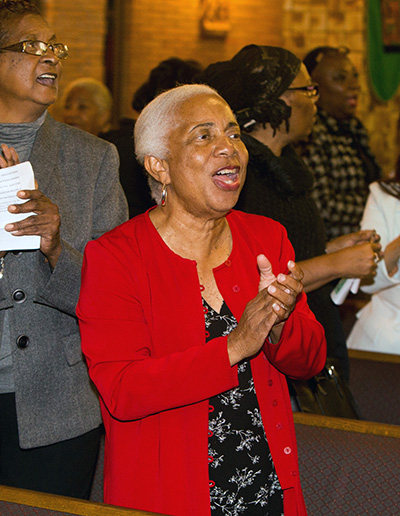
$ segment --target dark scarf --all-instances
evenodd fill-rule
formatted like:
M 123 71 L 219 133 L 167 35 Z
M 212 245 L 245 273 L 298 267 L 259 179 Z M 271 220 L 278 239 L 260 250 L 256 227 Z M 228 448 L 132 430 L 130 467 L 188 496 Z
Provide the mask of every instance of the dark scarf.
M 275 219 L 285 227 L 296 254 L 298 261 L 324 253 L 325 247 L 325 231 L 315 203 L 309 193 L 313 184 L 313 176 L 304 162 L 290 146 L 284 148 L 280 157 L 275 156 L 268 147 L 251 136 L 244 134 L 242 138 L 249 152 L 249 161 L 246 181 L 237 204 L 235 208 L 243 211 L 263 215 Z
M 243 134 L 242 138 L 249 152 L 249 162 L 246 181 L 235 208 L 249 213 L 253 213 L 269 217 L 278 221 L 286 228 L 289 239 L 293 246 L 296 256 L 296 261 L 302 261 L 323 254 L 325 250 L 325 229 L 320 215 L 316 205 L 309 193 L 313 183 L 313 176 L 308 168 L 291 146 L 284 147 L 281 157 L 275 156 L 268 147 L 249 135 Z M 328 345 L 328 356 L 340 358 L 342 367 L 346 377 L 348 373 L 348 360 L 345 340 L 338 310 L 333 304 L 330 298 L 330 292 L 333 286 L 328 284 L 308 294 L 308 302 L 317 319 L 324 327 Z

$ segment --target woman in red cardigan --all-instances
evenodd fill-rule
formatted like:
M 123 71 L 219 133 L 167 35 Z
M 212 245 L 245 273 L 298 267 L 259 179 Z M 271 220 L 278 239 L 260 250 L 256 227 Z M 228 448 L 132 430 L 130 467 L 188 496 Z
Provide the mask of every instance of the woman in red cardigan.
M 283 227 L 273 220 L 232 210 L 245 180 L 247 155 L 236 120 L 226 102 L 209 86 L 192 85 L 179 87 L 162 94 L 145 107 L 135 126 L 136 155 L 149 173 L 149 183 L 157 206 L 91 243 L 86 247 L 81 294 L 77 311 L 90 374 L 100 394 L 106 437 L 104 498 L 107 503 L 178 516 L 241 515 L 293 516 L 306 514 L 298 473 L 297 453 L 290 402 L 284 375 L 305 379 L 319 372 L 325 363 L 326 345 L 322 328 L 308 308 L 301 284 L 302 272 L 294 262 L 294 254 Z

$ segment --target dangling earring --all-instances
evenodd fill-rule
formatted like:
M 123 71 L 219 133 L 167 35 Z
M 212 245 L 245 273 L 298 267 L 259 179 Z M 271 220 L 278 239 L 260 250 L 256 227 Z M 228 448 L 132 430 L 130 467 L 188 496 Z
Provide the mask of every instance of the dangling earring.
M 163 184 L 161 198 L 161 207 L 165 207 L 166 206 L 167 196 L 167 184 Z

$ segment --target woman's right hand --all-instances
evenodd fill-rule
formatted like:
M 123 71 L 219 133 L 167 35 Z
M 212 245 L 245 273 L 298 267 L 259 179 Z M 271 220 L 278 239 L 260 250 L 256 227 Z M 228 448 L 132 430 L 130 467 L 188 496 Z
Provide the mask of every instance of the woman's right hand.
M 19 163 L 19 159 L 18 155 L 16 151 L 13 147 L 9 147 L 5 144 L 1 144 L 1 148 L 3 155 L 0 154 L 0 168 L 4 168 L 8 167 L 13 166 Z
M 263 256 L 261 263 L 258 256 L 258 264 L 263 263 L 263 268 L 260 267 L 260 288 L 265 280 L 265 285 L 255 298 L 248 303 L 237 326 L 228 337 L 228 355 L 232 366 L 244 359 L 253 356 L 259 352 L 269 336 L 272 343 L 278 342 L 283 325 L 295 307 L 297 297 L 303 290 L 302 282 L 303 274 L 300 268 L 293 262 L 288 263 L 290 275 L 279 274 L 272 283 L 272 270 L 268 267 L 269 261 Z
M 364 278 L 376 275 L 377 264 L 383 256 L 380 242 L 366 242 L 364 243 L 345 248 L 331 255 L 336 258 L 338 264 L 342 269 L 340 276 L 350 278 Z

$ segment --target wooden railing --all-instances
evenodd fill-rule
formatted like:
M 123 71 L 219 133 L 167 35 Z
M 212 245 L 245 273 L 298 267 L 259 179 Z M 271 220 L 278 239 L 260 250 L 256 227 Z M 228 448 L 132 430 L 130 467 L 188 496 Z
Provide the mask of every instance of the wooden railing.
M 158 513 L 154 513 L 104 504 L 55 495 L 21 489 L 0 485 L 0 507 L 2 502 L 7 502 L 39 509 L 62 512 L 79 516 L 165 516 Z M 10 511 L 10 507 L 6 508 Z M 23 514 L 30 514 L 25 512 Z

